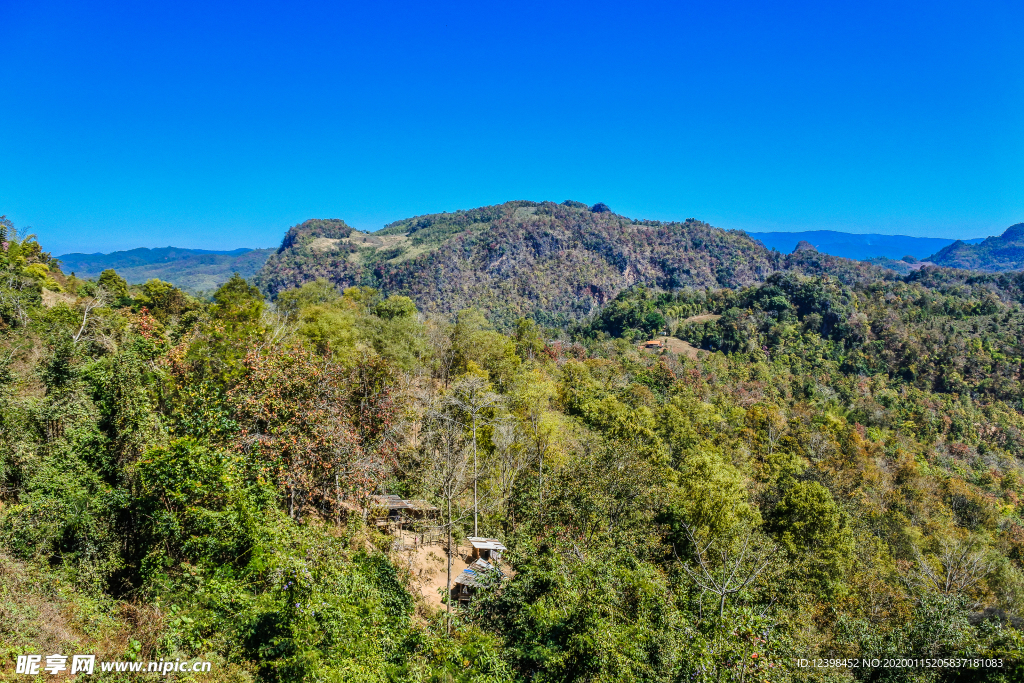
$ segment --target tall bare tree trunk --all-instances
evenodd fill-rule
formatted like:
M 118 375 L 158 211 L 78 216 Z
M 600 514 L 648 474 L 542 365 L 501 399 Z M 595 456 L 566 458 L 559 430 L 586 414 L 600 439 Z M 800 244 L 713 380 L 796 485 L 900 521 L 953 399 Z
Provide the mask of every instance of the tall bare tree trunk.
M 476 416 L 474 413 L 473 418 L 473 446 L 474 468 L 474 478 L 473 482 L 474 498 L 474 537 L 479 537 L 478 526 L 478 496 L 477 492 L 478 480 L 477 455 L 477 437 Z
M 452 531 L 451 527 L 452 523 L 451 502 L 450 496 L 447 501 L 447 514 L 448 518 L 447 527 L 447 592 L 446 594 L 447 610 L 450 615 L 451 609 L 451 579 L 452 557 Z M 450 620 L 449 627 L 450 629 Z
M 539 504 L 539 508 L 542 508 L 543 502 L 543 450 L 539 450 L 539 461 L 538 484 Z

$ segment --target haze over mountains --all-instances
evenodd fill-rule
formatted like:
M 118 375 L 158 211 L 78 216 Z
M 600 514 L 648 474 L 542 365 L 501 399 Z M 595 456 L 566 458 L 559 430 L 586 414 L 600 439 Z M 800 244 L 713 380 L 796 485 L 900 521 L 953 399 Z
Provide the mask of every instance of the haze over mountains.
M 182 289 L 193 293 L 212 290 L 225 282 L 236 272 L 249 279 L 257 273 L 273 250 L 241 248 L 231 251 L 214 251 L 167 247 L 154 249 L 141 248 L 104 254 L 91 254 L 73 253 L 59 256 L 63 269 L 85 279 L 95 278 L 104 270 L 111 268 L 115 270 L 131 284 L 141 284 L 154 277 L 169 282 Z
M 865 266 L 837 261 L 836 257 L 866 262 L 903 275 L 918 267 L 899 260 L 907 256 L 944 266 L 993 272 L 1024 268 L 1024 223 L 1011 228 L 1002 236 L 964 240 L 826 231 L 748 233 L 718 229 L 692 218 L 682 222 L 641 221 L 616 214 L 603 204 L 514 201 L 490 207 L 420 216 L 397 221 L 374 233 L 357 231 L 339 219 L 310 219 L 288 230 L 279 249 L 241 249 L 225 251 L 174 248 L 140 249 L 103 254 L 67 254 L 59 257 L 66 271 L 88 279 L 111 267 L 133 284 L 157 277 L 193 293 L 215 289 L 235 272 L 256 282 L 270 295 L 320 277 L 342 286 L 362 284 L 408 294 L 418 301 L 451 312 L 474 302 L 506 320 L 528 313 L 557 318 L 554 322 L 580 319 L 630 285 L 642 283 L 664 288 L 746 285 L 760 281 L 776 270 L 820 271 L 823 267 L 838 268 L 847 278 L 863 278 Z M 815 247 L 793 256 L 798 245 Z
M 957 241 L 953 239 L 876 234 L 855 234 L 824 230 L 820 231 L 790 232 L 747 232 L 750 236 L 760 241 L 767 247 L 785 253 L 791 253 L 802 240 L 814 246 L 818 251 L 832 255 L 857 260 L 866 260 L 879 258 L 900 259 L 907 255 L 922 260 Z M 981 242 L 986 238 L 963 239 L 965 244 L 975 244 Z

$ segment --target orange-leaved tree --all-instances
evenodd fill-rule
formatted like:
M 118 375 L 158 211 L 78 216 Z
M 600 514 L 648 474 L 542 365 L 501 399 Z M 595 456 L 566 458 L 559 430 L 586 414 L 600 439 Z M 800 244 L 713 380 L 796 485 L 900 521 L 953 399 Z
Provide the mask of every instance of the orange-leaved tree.
M 386 363 L 377 358 L 362 358 L 353 368 L 324 358 L 301 346 L 289 345 L 249 351 L 242 362 L 245 370 L 239 383 L 228 392 L 239 429 L 238 448 L 254 455 L 283 491 L 291 517 L 315 510 L 326 516 L 344 506 L 345 499 L 363 502 L 392 472 L 397 448 L 391 436 L 396 409 L 392 397 L 394 378 Z

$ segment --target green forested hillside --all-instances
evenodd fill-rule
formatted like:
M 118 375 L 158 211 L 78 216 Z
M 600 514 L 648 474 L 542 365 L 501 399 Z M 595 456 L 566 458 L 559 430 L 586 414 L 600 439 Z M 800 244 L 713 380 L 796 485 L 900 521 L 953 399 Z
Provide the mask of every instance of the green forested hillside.
M 520 316 L 505 334 L 483 310 L 469 307 L 442 318 L 404 296 L 361 285 L 341 289 L 325 278 L 292 289 L 279 279 L 273 303 L 240 277 L 223 284 L 208 304 L 156 280 L 133 287 L 110 270 L 93 282 L 64 275 L 35 241 L 13 235 L 5 224 L 0 264 L 0 666 L 6 675 L 19 654 L 86 651 L 114 661 L 203 660 L 214 664 L 209 674 L 170 674 L 183 680 L 260 681 L 886 681 L 1018 680 L 1024 606 L 1022 277 L 928 268 L 904 276 L 802 252 L 775 264 L 738 240 L 725 282 L 624 284 L 588 317 L 561 332 Z M 442 603 L 425 585 L 409 536 L 383 525 L 378 493 L 434 504 L 439 516 L 420 527 L 437 561 L 458 560 L 473 529 L 508 546 L 498 573 L 484 572 L 469 606 Z M 287 258 L 339 258 L 334 252 L 301 251 L 317 240 L 343 240 L 356 234 L 341 222 L 293 228 L 270 273 L 285 275 Z M 473 259 L 487 230 L 442 223 L 419 244 L 458 242 Z M 799 660 L 942 659 L 948 666 L 800 667 Z M 663 228 L 666 240 L 734 239 L 686 224 Z M 694 249 L 678 257 L 703 278 L 725 258 Z M 579 235 L 593 235 L 618 223 L 581 209 Z M 569 299 L 554 291 L 532 305 L 569 318 Z M 644 263 L 639 241 L 620 246 L 627 266 Z M 422 253 L 441 269 L 464 258 Z M 412 223 L 391 228 L 405 237 L 432 228 Z M 509 218 L 502 230 L 542 234 Z M 638 348 L 651 336 L 668 339 L 667 348 Z M 978 668 L 973 658 L 1001 660 L 1002 667 Z M 111 671 L 96 678 L 129 680 Z
M 613 213 L 601 204 L 593 209 L 572 200 L 564 203 L 519 201 L 471 210 L 424 216 L 396 222 L 373 234 L 355 232 L 341 221 L 308 221 L 291 229 L 278 252 L 270 257 L 255 281 L 270 295 L 321 277 L 341 287 L 363 285 L 410 297 L 425 310 L 449 315 L 468 306 L 479 306 L 505 330 L 525 314 L 545 324 L 561 325 L 584 318 L 626 288 L 639 283 L 670 289 L 685 286 L 740 286 L 758 282 L 779 269 L 795 269 L 801 272 L 829 271 L 842 278 L 879 277 L 880 269 L 820 254 L 789 256 L 770 251 L 741 232 L 720 230 L 694 219 L 681 223 L 635 220 Z
M 1008 228 L 1002 235 L 990 237 L 979 243 L 973 244 L 958 241 L 946 247 L 927 259 L 937 265 L 962 269 L 995 272 L 1024 270 L 1024 223 L 1019 223 Z
M 168 282 L 190 293 L 211 292 L 229 279 L 236 272 L 245 278 L 251 278 L 260 270 L 273 249 L 239 249 L 229 252 L 219 252 L 168 247 L 155 249 L 141 248 L 107 254 L 66 254 L 59 257 L 62 269 L 84 279 L 97 278 L 105 269 L 114 269 L 130 284 L 141 284 L 150 279 L 156 278 Z

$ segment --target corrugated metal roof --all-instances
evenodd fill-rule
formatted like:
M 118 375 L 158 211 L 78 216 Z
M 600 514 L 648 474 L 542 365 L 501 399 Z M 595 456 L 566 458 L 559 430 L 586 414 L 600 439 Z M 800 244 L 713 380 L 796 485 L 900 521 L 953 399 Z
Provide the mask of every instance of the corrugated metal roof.
M 498 539 L 479 537 L 467 537 L 467 539 L 475 549 L 490 550 L 508 550 Z
M 414 509 L 412 505 L 409 502 L 402 499 L 396 495 L 378 495 L 371 497 L 377 505 L 386 506 L 389 510 L 402 509 Z
M 483 585 L 485 577 L 492 572 L 497 572 L 499 576 L 503 576 L 500 570 L 496 569 L 492 564 L 482 559 L 478 559 L 454 579 L 453 584 L 458 585 L 464 585 L 470 587 L 478 587 Z

